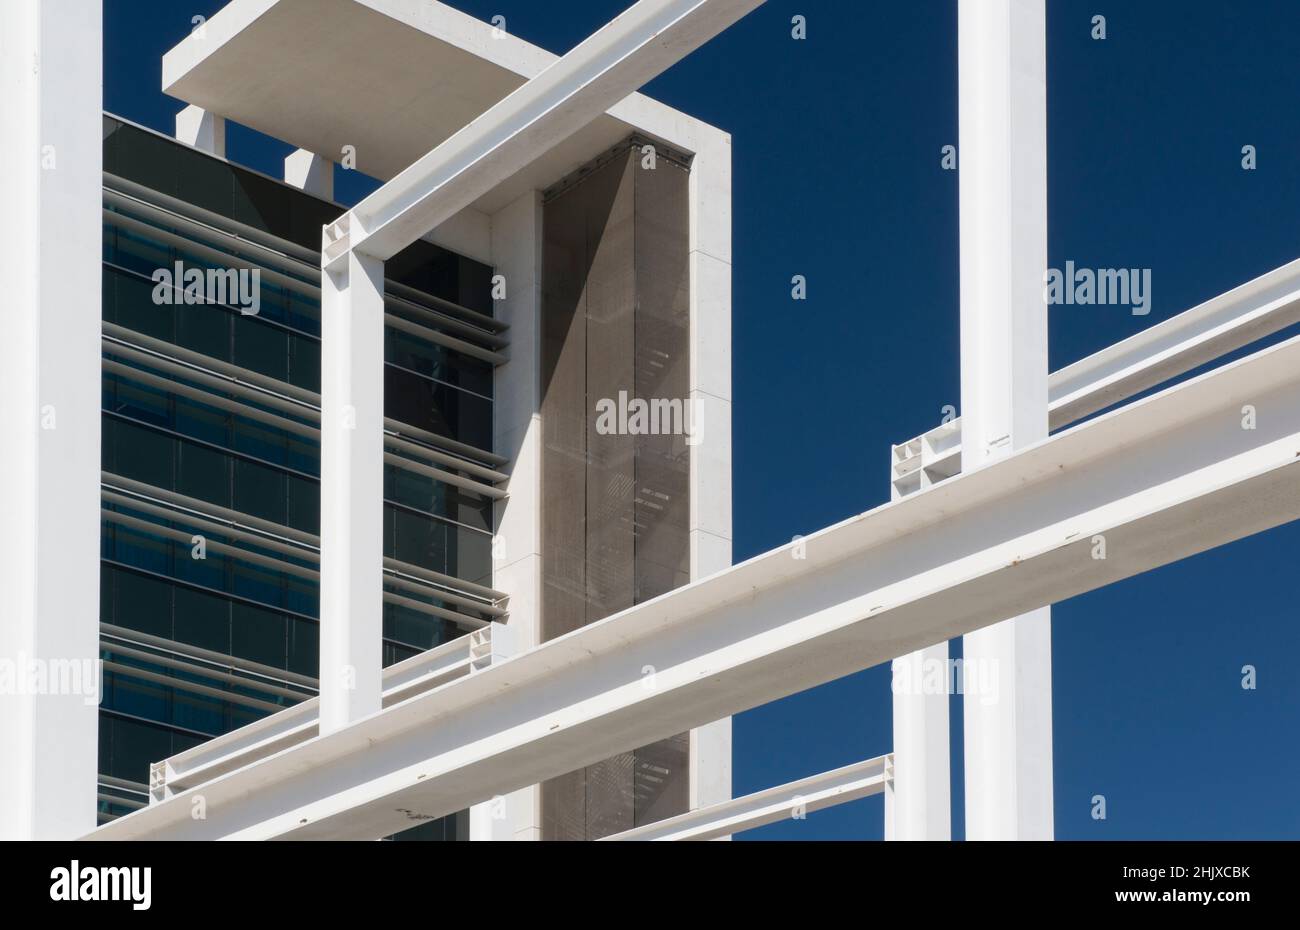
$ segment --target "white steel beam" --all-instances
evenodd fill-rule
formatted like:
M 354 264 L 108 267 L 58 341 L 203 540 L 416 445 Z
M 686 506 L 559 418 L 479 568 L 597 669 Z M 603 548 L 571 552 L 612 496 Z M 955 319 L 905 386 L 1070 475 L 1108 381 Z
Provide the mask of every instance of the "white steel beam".
M 353 251 L 339 264 L 322 272 L 320 624 L 320 691 L 322 732 L 331 732 L 380 709 L 382 684 L 384 397 L 384 263 Z
M 855 672 L 923 647 L 1300 518 L 1300 339 L 1290 341 L 1088 422 L 927 491 L 874 510 L 723 572 L 524 652 L 477 675 L 448 684 L 116 821 L 93 834 L 97 838 L 375 838 L 402 828 L 415 816 L 441 816 L 685 730 Z M 190 795 L 198 791 L 207 799 L 207 821 L 190 818 Z M 1256 406 L 1256 429 L 1242 429 L 1240 407 Z M 655 686 L 647 689 L 642 669 L 656 668 Z
M 945 641 L 893 660 L 891 671 L 893 735 L 895 747 L 892 775 L 886 793 L 885 839 L 892 841 L 951 840 L 951 788 L 948 671 L 949 644 Z
M 1049 407 L 1052 430 L 1061 428 L 1273 334 L 1300 321 L 1300 259 L 1276 269 L 1053 373 L 1049 381 Z
M 98 697 L 100 379 L 102 118 L 102 0 L 8 0 L 0 5 L 0 96 L 5 102 L 0 138 L 6 166 L 0 174 L 0 200 L 6 212 L 0 231 L 0 279 L 5 286 L 4 333 L 0 348 L 4 387 L 0 397 L 0 664 L 0 839 L 69 839 L 94 827 L 96 816 Z
M 959 0 L 959 58 L 962 413 L 967 440 L 963 463 L 967 471 L 1047 436 L 1047 312 L 1042 281 L 1047 264 L 1046 146 L 1046 45 L 1044 0 Z
M 189 788 L 199 788 L 217 776 L 246 766 L 319 735 L 319 698 L 308 698 L 293 706 L 153 764 L 150 773 L 150 793 L 154 800 L 161 801 Z M 492 622 L 483 628 L 386 668 L 383 673 L 383 706 L 388 707 L 454 679 L 477 673 L 492 664 L 504 661 L 512 651 L 514 636 L 509 626 Z
M 606 837 L 602 841 L 700 841 L 717 839 L 787 819 L 802 819 L 806 814 L 882 793 L 889 778 L 889 755 L 876 758 L 738 798 L 701 808 L 651 824 Z
M 1047 252 L 1046 19 L 1044 0 L 960 0 L 958 7 L 959 74 L 962 403 L 963 427 L 962 470 L 969 473 L 1048 436 L 1048 364 L 1047 311 L 1043 286 Z M 965 636 L 963 667 L 985 670 L 999 682 L 998 700 L 963 700 L 967 839 L 1051 839 L 1053 835 L 1050 606 Z
M 885 809 L 885 840 L 890 841 L 928 840 L 943 841 L 951 840 L 951 787 L 949 697 L 949 644 L 945 641 L 893 660 L 891 667 L 891 694 L 894 753 L 892 777 L 887 781 Z M 904 492 L 895 481 L 891 497 L 897 499 L 922 490 L 919 483 Z
M 521 170 L 762 4 L 765 0 L 641 0 L 357 205 L 353 211 L 349 232 L 351 245 L 385 261 Z
M 1051 374 L 1048 383 L 1050 429 L 1059 430 L 1221 357 L 1300 322 L 1300 259 L 1278 268 Z M 962 420 L 958 418 L 894 448 L 894 493 L 901 496 L 953 476 L 960 471 Z

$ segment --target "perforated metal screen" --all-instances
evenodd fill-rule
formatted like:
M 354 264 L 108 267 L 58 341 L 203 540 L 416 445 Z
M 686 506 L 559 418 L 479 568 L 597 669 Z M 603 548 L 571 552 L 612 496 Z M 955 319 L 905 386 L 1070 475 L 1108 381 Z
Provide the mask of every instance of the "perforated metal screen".
M 542 352 L 544 453 L 542 474 L 543 640 L 551 639 L 684 584 L 689 580 L 689 450 L 685 434 L 689 380 L 689 171 L 672 158 L 649 158 L 639 145 L 628 145 L 550 198 L 545 206 Z M 542 826 L 544 839 L 593 839 L 686 811 L 688 803 L 688 737 L 684 734 L 547 782 L 542 789 Z M 654 415 L 638 421 L 634 401 L 657 402 Z M 619 412 L 613 419 L 599 417 L 611 405 Z

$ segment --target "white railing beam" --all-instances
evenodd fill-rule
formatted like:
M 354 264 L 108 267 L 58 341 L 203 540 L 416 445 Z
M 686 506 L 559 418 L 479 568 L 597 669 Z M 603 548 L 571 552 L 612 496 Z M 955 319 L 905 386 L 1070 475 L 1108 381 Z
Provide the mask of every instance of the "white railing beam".
M 707 806 L 644 826 L 603 838 L 603 841 L 701 841 L 718 839 L 788 819 L 802 820 L 807 814 L 882 793 L 889 779 L 890 756 L 886 755 L 727 801 Z
M 1293 261 L 1051 374 L 1048 383 L 1050 429 L 1057 431 L 1244 347 L 1275 334 L 1300 321 L 1300 260 Z M 899 496 L 931 485 L 960 472 L 962 421 L 959 417 L 895 448 L 894 491 Z

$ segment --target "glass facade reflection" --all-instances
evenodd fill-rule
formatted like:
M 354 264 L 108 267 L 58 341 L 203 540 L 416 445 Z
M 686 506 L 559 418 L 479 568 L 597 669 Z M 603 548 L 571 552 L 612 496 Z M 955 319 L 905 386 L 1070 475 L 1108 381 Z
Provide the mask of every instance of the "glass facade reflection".
M 344 209 L 117 119 L 104 117 L 105 216 L 103 254 L 104 339 L 101 653 L 106 669 L 100 729 L 100 822 L 146 805 L 150 764 L 309 698 L 317 692 L 318 616 L 320 313 L 318 252 L 322 228 Z M 482 475 L 503 462 L 492 453 L 493 371 L 503 329 L 492 320 L 491 268 L 421 241 L 387 264 L 386 413 L 392 445 L 386 449 L 384 548 L 402 583 L 385 585 L 384 662 L 389 665 L 466 634 L 489 618 L 482 587 L 491 584 L 492 497 Z M 157 303 L 155 272 L 177 264 L 196 269 L 254 268 L 261 276 L 256 315 L 243 305 Z M 463 814 L 423 825 L 401 839 L 467 839 L 467 817 Z M 469 479 L 447 484 L 438 473 Z

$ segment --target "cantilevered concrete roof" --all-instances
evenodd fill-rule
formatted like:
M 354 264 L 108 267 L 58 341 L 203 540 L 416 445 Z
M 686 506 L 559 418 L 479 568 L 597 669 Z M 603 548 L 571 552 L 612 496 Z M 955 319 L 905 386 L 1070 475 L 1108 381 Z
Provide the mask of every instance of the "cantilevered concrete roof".
M 435 0 L 232 0 L 217 14 L 164 56 L 163 90 L 174 97 L 325 157 L 339 161 L 345 146 L 355 146 L 358 169 L 386 182 L 554 61 L 556 56 Z M 710 126 L 638 94 L 630 98 L 474 206 L 493 213 L 527 190 L 549 186 L 636 130 L 690 153 L 697 152 L 707 136 L 723 136 Z

